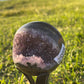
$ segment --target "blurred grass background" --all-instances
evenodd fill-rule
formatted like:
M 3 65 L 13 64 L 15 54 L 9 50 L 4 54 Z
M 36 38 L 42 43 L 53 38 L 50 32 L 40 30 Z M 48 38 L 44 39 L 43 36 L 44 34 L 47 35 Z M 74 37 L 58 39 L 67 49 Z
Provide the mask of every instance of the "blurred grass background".
M 84 0 L 7 0 L 3 1 L 0 1 L 0 84 L 29 84 L 23 74 L 16 69 L 12 59 L 12 51 L 13 41 L 14 35 L 18 28 L 25 24 L 26 23 L 33 21 L 43 21 L 48 23 L 52 25 L 58 29 L 62 35 L 64 39 L 66 48 L 66 52 L 62 62 L 58 68 L 54 71 L 51 74 L 49 78 L 49 84 L 84 84 Z

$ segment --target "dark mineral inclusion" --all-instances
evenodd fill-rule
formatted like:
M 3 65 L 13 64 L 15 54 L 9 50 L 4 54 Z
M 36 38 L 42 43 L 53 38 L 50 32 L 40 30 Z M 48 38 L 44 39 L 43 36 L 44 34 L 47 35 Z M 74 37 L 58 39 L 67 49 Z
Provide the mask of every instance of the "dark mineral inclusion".
M 44 67 L 51 65 L 49 64 L 53 64 L 54 58 L 58 55 L 59 51 L 59 47 L 58 49 L 53 39 L 46 34 L 42 32 L 38 31 L 36 31 L 32 29 L 33 30 L 19 32 L 15 34 L 14 40 L 13 43 L 13 57 L 14 63 L 20 63 L 25 66 L 29 66 L 26 64 L 29 63 L 32 65 L 36 64 L 38 68 L 39 66 L 41 69 L 46 68 Z

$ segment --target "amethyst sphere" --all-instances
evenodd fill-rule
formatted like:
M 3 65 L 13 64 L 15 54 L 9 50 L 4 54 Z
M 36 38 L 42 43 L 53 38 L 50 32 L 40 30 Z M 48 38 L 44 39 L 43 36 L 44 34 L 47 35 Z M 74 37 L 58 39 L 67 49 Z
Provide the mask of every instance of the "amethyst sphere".
M 18 69 L 26 74 L 29 73 L 32 75 L 36 75 L 36 76 L 41 74 L 42 73 L 49 73 L 53 71 L 60 63 L 63 57 L 65 49 L 64 44 L 64 43 L 63 39 L 61 35 L 57 30 L 57 29 L 52 26 L 51 25 L 44 22 L 31 22 L 29 23 L 28 23 L 24 25 L 20 28 L 19 28 L 14 37 L 13 44 L 13 60 L 15 64 Z

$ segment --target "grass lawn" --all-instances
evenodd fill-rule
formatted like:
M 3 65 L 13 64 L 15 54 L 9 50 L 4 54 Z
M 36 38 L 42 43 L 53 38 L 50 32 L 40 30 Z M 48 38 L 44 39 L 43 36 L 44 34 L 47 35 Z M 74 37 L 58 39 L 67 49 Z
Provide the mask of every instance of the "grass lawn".
M 52 72 L 49 78 L 49 84 L 84 84 L 84 0 L 9 0 L 7 1 L 0 1 L 0 84 L 29 84 L 27 80 L 23 74 L 16 69 L 12 59 L 12 53 L 13 41 L 14 35 L 18 28 L 25 24 L 26 23 L 33 21 L 43 21 L 48 23 L 52 25 L 58 29 L 62 35 L 64 39 L 65 43 L 66 49 L 65 55 L 62 62 L 56 70 Z

